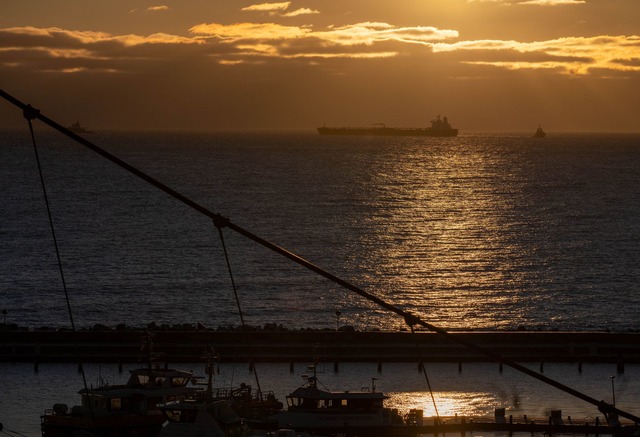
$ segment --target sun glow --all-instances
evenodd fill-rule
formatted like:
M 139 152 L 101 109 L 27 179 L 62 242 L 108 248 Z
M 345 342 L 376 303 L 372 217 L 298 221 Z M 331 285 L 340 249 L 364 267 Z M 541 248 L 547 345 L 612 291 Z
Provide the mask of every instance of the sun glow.
M 434 392 L 433 397 L 430 392 L 413 392 L 411 393 L 390 393 L 392 398 L 387 401 L 387 406 L 391 408 L 398 408 L 403 414 L 407 414 L 411 410 L 422 410 L 424 418 L 443 417 L 457 417 L 482 416 L 492 413 L 481 408 L 481 406 L 494 403 L 498 404 L 490 393 L 474 392 Z

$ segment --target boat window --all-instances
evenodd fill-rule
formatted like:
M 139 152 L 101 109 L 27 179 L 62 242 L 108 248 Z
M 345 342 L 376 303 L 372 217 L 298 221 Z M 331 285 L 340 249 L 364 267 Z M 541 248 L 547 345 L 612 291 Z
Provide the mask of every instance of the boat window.
M 348 405 L 348 400 L 346 399 L 342 399 L 341 402 L 341 406 L 343 407 L 347 407 Z
M 299 398 L 287 398 L 287 402 L 289 407 L 297 407 L 299 404 Z
M 103 398 L 90 398 L 86 400 L 88 401 L 85 406 L 88 406 L 90 409 L 92 406 L 93 403 L 93 408 L 101 409 L 99 408 L 104 408 L 104 402 Z M 83 402 L 84 406 L 85 402 Z
M 145 385 L 148 383 L 149 379 L 148 375 L 144 375 L 140 374 L 138 376 L 137 374 L 138 382 L 139 383 L 143 385 Z
M 188 382 L 188 378 L 184 377 L 175 377 L 171 379 L 171 385 L 174 387 L 178 387 L 185 386 Z
M 112 411 L 118 411 L 122 409 L 122 402 L 121 398 L 111 398 L 110 401 L 109 409 Z
M 181 415 L 181 411 L 179 410 L 164 410 L 164 412 L 167 418 L 170 422 L 180 422 Z

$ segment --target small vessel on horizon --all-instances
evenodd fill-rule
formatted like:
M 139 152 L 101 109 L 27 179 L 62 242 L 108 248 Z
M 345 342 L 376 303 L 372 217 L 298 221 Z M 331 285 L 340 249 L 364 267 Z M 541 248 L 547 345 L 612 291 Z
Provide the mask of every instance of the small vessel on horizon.
M 445 137 L 453 137 L 458 135 L 458 129 L 451 126 L 446 115 L 442 119 L 439 114 L 437 118 L 431 121 L 431 127 L 423 128 L 406 128 L 388 127 L 383 123 L 377 123 L 370 127 L 331 127 L 323 126 L 317 128 L 319 135 L 342 135 L 401 136 L 422 136 Z
M 91 133 L 93 132 L 83 127 L 80 122 L 78 118 L 77 121 L 66 128 L 68 129 L 75 133 Z
M 543 138 L 547 135 L 546 134 L 539 124 L 539 126 L 533 136 L 535 138 Z

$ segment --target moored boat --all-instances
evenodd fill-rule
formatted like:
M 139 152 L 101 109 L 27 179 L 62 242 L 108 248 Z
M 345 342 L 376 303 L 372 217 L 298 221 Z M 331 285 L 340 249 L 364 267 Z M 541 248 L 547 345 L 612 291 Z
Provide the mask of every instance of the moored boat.
M 131 374 L 126 384 L 112 385 L 100 378 L 96 387 L 88 387 L 80 390 L 81 404 L 70 408 L 65 404 L 55 404 L 52 409 L 47 409 L 41 419 L 41 428 L 43 437 L 69 437 L 88 433 L 94 436 L 115 437 L 135 435 L 139 437 L 156 437 L 165 418 L 157 405 L 164 402 L 178 400 L 192 397 L 203 389 L 189 386 L 193 376 L 191 372 L 167 368 L 149 363 L 146 367 L 130 370 Z
M 268 421 L 267 417 L 274 412 L 279 410 L 283 407 L 275 398 L 272 393 L 263 398 L 260 393 L 252 394 L 251 387 L 243 383 L 239 389 L 219 390 L 213 390 L 213 378 L 216 355 L 211 350 L 207 355 L 208 360 L 206 366 L 207 382 L 198 384 L 205 385 L 207 389 L 190 398 L 160 404 L 159 408 L 167 419 L 162 426 L 158 437 L 174 437 L 189 436 L 212 437 L 226 437 L 235 436 L 240 437 L 262 435 L 275 427 L 275 422 Z M 258 428 L 266 431 L 253 431 Z
M 319 388 L 316 373 L 316 365 L 312 366 L 313 376 L 309 376 L 306 383 L 292 392 L 286 397 L 287 405 L 287 410 L 273 416 L 280 428 L 291 428 L 299 432 L 308 432 L 331 435 L 388 435 L 391 428 L 401 426 L 404 420 L 397 410 L 385 407 L 384 402 L 388 397 L 384 393 L 376 391 L 374 377 L 370 391 L 332 391 Z

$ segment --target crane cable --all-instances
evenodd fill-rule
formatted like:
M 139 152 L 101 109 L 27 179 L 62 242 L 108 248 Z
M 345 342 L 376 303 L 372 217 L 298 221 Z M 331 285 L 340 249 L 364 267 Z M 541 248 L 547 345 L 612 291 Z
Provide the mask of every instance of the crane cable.
M 434 393 L 427 373 L 426 366 L 420 358 L 420 367 L 425 378 L 432 402 L 434 407 L 434 411 L 436 416 L 436 424 L 440 422 L 440 418 Z M 416 332 L 413 325 L 409 325 L 410 330 L 413 336 Z M 418 346 L 418 342 L 416 342 L 416 347 Z
M 241 322 L 241 327 L 243 330 L 243 334 L 247 333 L 243 314 L 233 274 L 224 238 L 222 229 L 224 226 L 225 222 L 214 218 L 214 225 L 218 230 L 219 235 L 224 254 L 225 259 L 237 306 Z M 257 370 L 252 359 L 251 362 L 251 367 L 256 381 L 258 392 L 258 396 L 261 397 L 262 393 Z M 249 345 L 249 340 L 245 335 L 243 335 L 248 347 Z M 251 350 L 250 346 L 248 350 Z
M 39 111 L 29 105 L 23 111 L 23 115 L 27 121 L 35 155 L 44 199 L 46 206 L 50 228 L 55 249 L 56 257 L 60 275 L 70 322 L 72 331 L 77 333 L 72 310 L 62 262 L 60 254 L 58 242 L 53 221 L 43 173 L 32 121 L 39 116 Z M 85 393 L 88 393 L 88 385 L 84 368 L 78 356 L 79 368 L 82 375 Z M 93 419 L 93 409 L 90 404 L 89 410 L 92 421 Z M 76 352 L 80 349 L 76 347 Z

